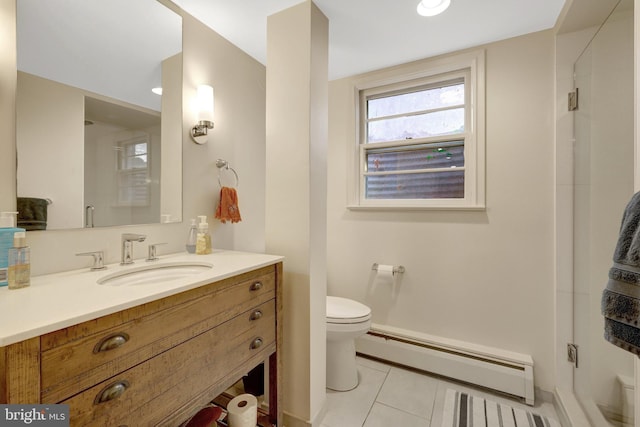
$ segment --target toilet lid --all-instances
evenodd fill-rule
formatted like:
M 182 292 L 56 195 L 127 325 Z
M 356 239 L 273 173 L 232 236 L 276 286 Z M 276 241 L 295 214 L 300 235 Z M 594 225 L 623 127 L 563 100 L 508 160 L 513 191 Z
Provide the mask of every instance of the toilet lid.
M 371 309 L 367 306 L 351 299 L 331 296 L 327 296 L 326 307 L 326 317 L 328 322 L 333 323 L 357 323 L 369 320 L 371 316 Z

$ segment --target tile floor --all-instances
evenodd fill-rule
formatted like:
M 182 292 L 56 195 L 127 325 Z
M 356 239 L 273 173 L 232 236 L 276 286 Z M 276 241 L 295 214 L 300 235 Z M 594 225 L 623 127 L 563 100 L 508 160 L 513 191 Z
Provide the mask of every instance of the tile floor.
M 346 392 L 335 392 L 327 389 L 327 398 L 326 413 L 320 427 L 441 427 L 445 393 L 448 388 L 471 392 L 484 398 L 522 408 L 552 418 L 559 419 L 551 402 L 537 402 L 534 407 L 528 406 L 518 399 L 477 389 L 438 377 L 431 376 L 357 356 L 360 384 L 356 389 Z

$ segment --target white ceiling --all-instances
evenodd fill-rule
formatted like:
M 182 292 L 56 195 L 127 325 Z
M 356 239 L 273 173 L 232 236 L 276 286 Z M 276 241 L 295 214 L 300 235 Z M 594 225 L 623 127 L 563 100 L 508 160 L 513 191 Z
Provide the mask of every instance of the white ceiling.
M 160 62 L 181 50 L 181 18 L 154 0 L 46 0 L 19 0 L 17 4 L 18 69 L 40 76 L 156 110 L 160 109 L 160 97 L 152 94 L 149 88 L 160 85 Z M 566 0 L 453 0 L 450 8 L 441 15 L 429 18 L 416 14 L 417 0 L 313 0 L 330 20 L 329 77 L 335 79 L 553 27 Z M 178 5 L 266 66 L 266 37 L 268 16 L 299 3 L 304 0 L 172 0 Z M 573 4 L 584 4 L 590 11 L 600 4 L 617 0 L 574 0 Z M 121 59 L 109 60 L 110 53 L 117 53 Z M 146 36 L 143 40 L 134 42 L 137 36 Z
M 329 78 L 335 79 L 394 65 L 550 28 L 554 26 L 565 0 L 452 0 L 450 8 L 441 15 L 429 18 L 420 16 L 416 13 L 417 0 L 313 0 L 328 18 L 330 23 Z M 267 16 L 299 3 L 302 0 L 172 0 L 178 5 L 266 66 L 266 36 Z

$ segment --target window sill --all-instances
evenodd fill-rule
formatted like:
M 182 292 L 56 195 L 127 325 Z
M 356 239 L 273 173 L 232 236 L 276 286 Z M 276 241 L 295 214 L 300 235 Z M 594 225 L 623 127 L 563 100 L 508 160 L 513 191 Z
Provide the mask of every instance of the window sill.
M 347 209 L 353 211 L 485 211 L 487 207 L 483 205 L 467 206 L 444 206 L 446 205 L 438 206 L 406 206 L 396 205 L 392 206 L 382 205 L 347 205 Z

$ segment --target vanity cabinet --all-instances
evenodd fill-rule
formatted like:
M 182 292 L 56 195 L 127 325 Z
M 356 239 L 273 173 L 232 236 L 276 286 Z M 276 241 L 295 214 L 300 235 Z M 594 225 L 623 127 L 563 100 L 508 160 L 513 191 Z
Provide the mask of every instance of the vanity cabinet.
M 233 384 L 255 366 L 266 360 L 269 371 L 269 419 L 273 424 L 282 425 L 280 394 L 281 373 L 279 352 L 282 335 L 282 264 L 278 263 L 199 287 L 0 348 L 0 403 L 63 403 L 69 405 L 71 425 L 84 426 L 133 426 L 178 425 Z

